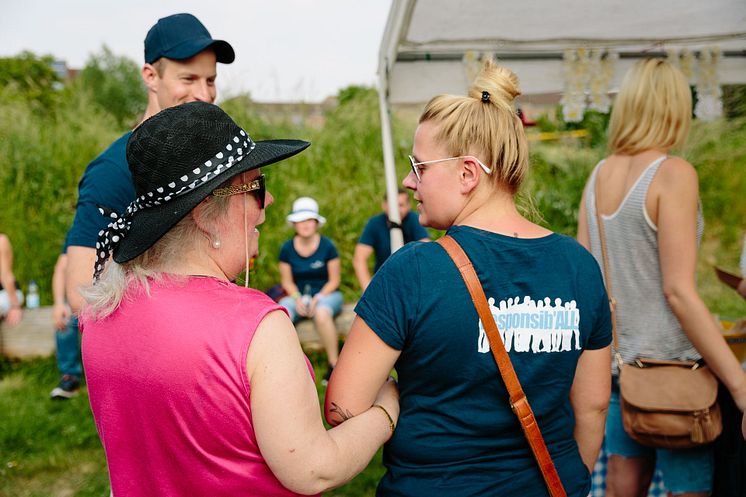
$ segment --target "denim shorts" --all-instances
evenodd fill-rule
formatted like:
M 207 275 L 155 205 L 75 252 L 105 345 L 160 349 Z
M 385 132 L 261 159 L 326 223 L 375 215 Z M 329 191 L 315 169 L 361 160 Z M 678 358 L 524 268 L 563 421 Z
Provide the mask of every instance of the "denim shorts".
M 630 438 L 624 430 L 619 399 L 618 379 L 614 377 L 612 383 L 612 389 L 605 433 L 605 446 L 608 453 L 616 456 L 654 459 L 657 467 L 662 473 L 664 483 L 667 490 L 673 494 L 677 494 L 689 492 L 711 492 L 713 487 L 714 460 L 712 444 L 690 449 L 658 449 L 644 446 L 639 444 Z
M 341 292 L 337 291 L 319 297 L 316 306 L 316 310 L 322 308 L 326 308 L 331 311 L 333 317 L 335 317 L 341 313 L 343 302 L 343 298 Z M 298 315 L 295 304 L 295 299 L 290 296 L 282 298 L 279 302 L 279 304 L 286 308 L 293 323 L 295 323 L 301 319 L 306 319 L 303 317 Z

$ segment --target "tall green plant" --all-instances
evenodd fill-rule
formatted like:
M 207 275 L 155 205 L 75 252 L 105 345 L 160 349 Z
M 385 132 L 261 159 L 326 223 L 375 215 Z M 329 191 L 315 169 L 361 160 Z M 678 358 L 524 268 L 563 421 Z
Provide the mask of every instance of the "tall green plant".
M 135 123 L 145 108 L 147 93 L 140 75 L 140 67 L 128 57 L 115 55 L 105 44 L 99 53 L 91 55 L 75 84 L 90 93 L 91 99 L 98 107 L 100 111 L 111 114 L 119 127 L 128 127 Z
M 48 113 L 59 101 L 59 93 L 57 86 L 61 81 L 51 66 L 53 61 L 51 56 L 39 57 L 30 52 L 26 51 L 14 57 L 0 58 L 0 102 L 7 101 L 23 101 L 30 105 L 30 109 L 36 112 Z
M 29 280 L 34 279 L 40 284 L 43 303 L 51 301 L 50 282 L 52 269 L 63 242 L 65 233 L 72 220 L 77 194 L 77 183 L 87 163 L 109 144 L 117 134 L 113 120 L 96 109 L 84 93 L 70 92 L 54 111 L 41 115 L 30 112 L 33 103 L 17 100 L 0 105 L 0 196 L 3 206 L 0 210 L 0 230 L 10 236 L 15 252 L 14 269 L 17 278 L 25 288 Z
M 312 145 L 308 150 L 284 164 L 268 168 L 269 188 L 276 196 L 275 205 L 268 209 L 264 232 L 271 231 L 271 237 L 263 237 L 261 254 L 257 262 L 257 283 L 265 287 L 278 282 L 277 257 L 281 244 L 293 235 L 292 229 L 285 221 L 285 216 L 290 212 L 293 200 L 301 196 L 311 196 L 319 201 L 321 213 L 328 219 L 328 224 L 320 231 L 335 242 L 340 253 L 342 262 L 342 289 L 348 299 L 357 297 L 358 289 L 351 263 L 354 247 L 367 218 L 380 209 L 380 199 L 384 192 L 383 165 L 377 95 L 373 89 L 356 87 L 354 91 L 343 91 L 344 97 L 336 108 L 327 113 L 322 130 L 285 130 L 298 133 L 295 137 L 309 140 Z
M 368 217 L 378 212 L 385 192 L 378 99 L 375 90 L 357 87 L 345 92 L 340 104 L 328 112 L 322 129 L 312 129 L 290 122 L 276 122 L 263 118 L 249 98 L 241 97 L 224 102 L 224 107 L 255 139 L 300 138 L 313 143 L 307 151 L 280 164 L 267 167 L 268 187 L 276 202 L 266 210 L 266 221 L 261 228 L 260 254 L 250 281 L 254 288 L 265 289 L 279 281 L 277 258 L 281 244 L 294 234 L 285 219 L 295 198 L 305 195 L 315 197 L 329 222 L 321 231 L 336 242 L 342 261 L 342 289 L 348 301 L 357 298 L 360 292 L 350 263 L 355 244 Z M 58 252 L 73 215 L 77 192 L 77 183 L 86 165 L 123 131 L 114 118 L 91 101 L 89 92 L 74 88 L 63 93 L 56 112 L 40 116 L 31 112 L 27 100 L 0 100 L 0 198 L 4 199 L 0 215 L 0 230 L 9 234 L 16 247 L 16 274 L 24 286 L 32 277 L 42 284 L 42 302 L 50 303 L 49 282 Z M 736 270 L 746 205 L 742 200 L 746 185 L 743 165 L 746 161 L 746 120 L 695 124 L 684 156 L 696 167 L 700 175 L 701 195 L 707 226 L 700 266 L 701 281 L 708 301 L 722 314 L 737 315 L 740 302 L 732 299 L 710 278 L 711 270 L 706 264 L 716 262 Z M 525 187 L 540 215 L 542 223 L 556 231 L 574 236 L 582 188 L 593 166 L 606 154 L 604 145 L 557 143 L 531 145 L 531 170 Z M 410 151 L 417 115 L 393 119 L 397 179 L 401 180 L 408 171 L 406 155 Z

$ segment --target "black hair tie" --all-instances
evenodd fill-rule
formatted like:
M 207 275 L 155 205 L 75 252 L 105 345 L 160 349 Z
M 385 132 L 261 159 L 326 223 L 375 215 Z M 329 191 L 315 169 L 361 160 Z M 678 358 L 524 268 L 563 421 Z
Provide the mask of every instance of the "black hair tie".
M 481 100 L 483 103 L 486 103 L 490 101 L 490 95 L 488 91 L 482 91 L 482 95 Z

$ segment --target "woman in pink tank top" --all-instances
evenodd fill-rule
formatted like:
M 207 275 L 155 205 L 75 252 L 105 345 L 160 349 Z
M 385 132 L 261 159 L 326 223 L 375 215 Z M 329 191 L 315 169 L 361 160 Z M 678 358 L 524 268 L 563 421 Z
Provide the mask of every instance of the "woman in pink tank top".
M 340 427 L 327 431 L 323 425 L 312 370 L 302 351 L 294 328 L 283 308 L 258 291 L 231 284 L 258 252 L 259 227 L 273 198 L 266 190 L 261 168 L 297 154 L 310 144 L 297 140 L 255 141 L 216 105 L 194 102 L 164 110 L 147 120 L 132 133 L 126 149 L 137 197 L 124 213 L 107 213 L 113 221 L 99 236 L 94 285 L 83 292 L 87 302 L 81 321 L 83 355 L 92 410 L 106 455 L 114 497 L 157 495 L 313 495 L 346 482 L 365 467 L 377 450 L 392 435 L 399 412 L 397 387 L 392 380 L 382 384 L 374 405 Z

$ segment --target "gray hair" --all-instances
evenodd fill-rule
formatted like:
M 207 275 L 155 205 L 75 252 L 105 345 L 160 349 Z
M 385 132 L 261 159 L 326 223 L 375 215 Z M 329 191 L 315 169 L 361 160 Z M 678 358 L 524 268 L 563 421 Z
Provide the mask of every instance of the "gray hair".
M 87 303 L 83 313 L 92 320 L 104 320 L 118 308 L 130 288 L 141 287 L 149 297 L 151 281 L 160 282 L 166 277 L 177 281 L 182 278 L 173 272 L 189 252 L 198 250 L 205 245 L 202 239 L 206 234 L 198 227 L 191 212 L 142 254 L 129 261 L 120 264 L 110 260 L 98 281 L 93 285 L 81 289 L 80 293 Z M 228 208 L 228 197 L 218 197 L 210 196 L 203 201 L 200 216 L 204 225 L 215 225 L 224 217 Z M 230 184 L 229 179 L 220 186 Z

